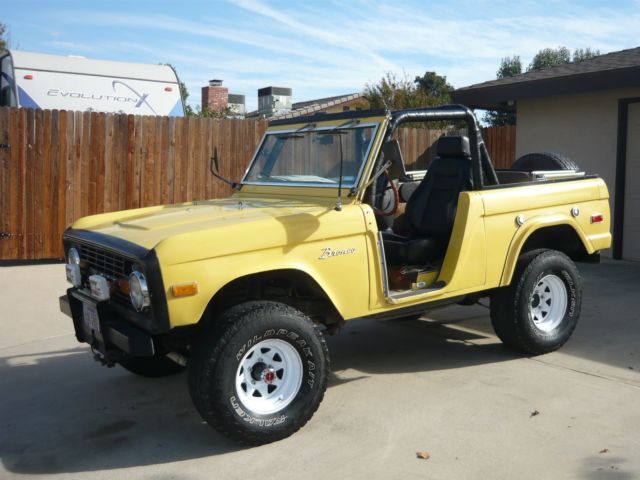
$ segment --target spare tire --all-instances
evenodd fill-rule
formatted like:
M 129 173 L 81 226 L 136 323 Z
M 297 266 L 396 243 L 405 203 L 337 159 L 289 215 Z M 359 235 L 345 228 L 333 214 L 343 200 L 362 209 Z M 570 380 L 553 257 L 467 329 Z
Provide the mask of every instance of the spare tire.
M 525 171 L 531 172 L 536 171 L 561 170 L 580 170 L 579 166 L 571 159 L 561 154 L 553 152 L 544 152 L 540 153 L 532 153 L 524 155 L 515 161 L 510 170 Z

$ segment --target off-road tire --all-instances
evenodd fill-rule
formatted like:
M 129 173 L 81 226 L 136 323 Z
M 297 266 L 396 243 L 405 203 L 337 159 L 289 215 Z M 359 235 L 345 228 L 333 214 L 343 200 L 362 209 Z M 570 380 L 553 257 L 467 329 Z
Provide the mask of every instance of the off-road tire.
M 164 356 L 156 356 L 152 357 L 125 357 L 117 361 L 121 366 L 130 372 L 140 376 L 151 378 L 160 378 L 176 374 L 182 372 L 186 368 Z
M 560 170 L 580 170 L 579 166 L 571 159 L 561 154 L 553 152 L 543 152 L 541 153 L 532 153 L 524 155 L 515 161 L 511 167 L 511 170 L 524 171 L 532 172 L 533 171 Z
M 243 443 L 255 445 L 269 443 L 290 436 L 309 421 L 323 399 L 330 367 L 328 349 L 320 329 L 304 314 L 290 306 L 272 301 L 253 301 L 234 306 L 225 312 L 202 332 L 198 342 L 193 345 L 188 367 L 188 379 L 190 395 L 197 410 L 208 424 L 225 435 Z M 254 346 L 267 341 L 284 341 L 292 347 L 301 360 L 302 375 L 299 389 L 289 404 L 275 413 L 261 414 L 251 410 L 242 402 L 242 392 L 238 392 L 236 378 L 240 365 Z
M 510 286 L 501 289 L 492 295 L 490 302 L 490 314 L 494 330 L 503 343 L 526 353 L 535 355 L 547 353 L 558 349 L 569 339 L 577 324 L 581 309 L 582 289 L 580 276 L 575 265 L 569 257 L 559 251 L 540 249 L 525 253 L 519 260 Z M 566 306 L 563 316 L 559 315 L 559 324 L 546 332 L 536 325 L 532 308 L 535 303 L 535 290 L 543 279 L 550 276 L 557 278 L 562 282 L 555 282 L 564 286 L 566 297 Z

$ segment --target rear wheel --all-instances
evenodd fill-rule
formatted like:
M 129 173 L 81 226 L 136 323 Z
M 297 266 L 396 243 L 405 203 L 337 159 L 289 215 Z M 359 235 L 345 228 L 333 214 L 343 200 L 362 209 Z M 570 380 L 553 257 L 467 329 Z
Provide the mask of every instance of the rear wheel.
M 309 318 L 292 307 L 277 302 L 261 301 L 241 304 L 230 309 L 201 336 L 200 340 L 194 347 L 189 363 L 189 388 L 192 399 L 201 416 L 213 427 L 230 437 L 249 444 L 264 444 L 287 437 L 302 427 L 312 416 L 317 409 L 325 392 L 329 367 L 328 351 L 322 334 Z
M 540 354 L 550 352 L 559 348 L 569 339 L 577 324 L 581 307 L 581 282 L 579 274 L 573 262 L 563 253 L 551 250 L 536 250 L 525 254 L 520 258 L 510 286 L 495 293 L 491 299 L 491 320 L 497 335 L 505 344 L 530 354 Z

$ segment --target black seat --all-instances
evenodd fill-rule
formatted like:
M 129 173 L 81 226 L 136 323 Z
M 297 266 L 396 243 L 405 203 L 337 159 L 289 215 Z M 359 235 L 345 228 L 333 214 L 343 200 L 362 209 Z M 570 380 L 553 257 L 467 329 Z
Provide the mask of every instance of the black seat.
M 443 258 L 450 238 L 456 213 L 459 193 L 470 188 L 471 168 L 469 139 L 463 136 L 448 136 L 439 138 L 437 146 L 437 156 L 432 162 L 424 178 L 407 203 L 405 214 L 412 232 L 408 238 L 390 233 L 383 233 L 384 248 L 388 263 L 398 265 L 421 265 Z

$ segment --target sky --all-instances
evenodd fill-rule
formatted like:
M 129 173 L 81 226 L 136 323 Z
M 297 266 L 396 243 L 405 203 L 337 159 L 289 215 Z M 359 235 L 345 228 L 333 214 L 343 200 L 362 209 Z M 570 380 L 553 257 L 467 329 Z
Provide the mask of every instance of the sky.
M 411 78 L 430 70 L 445 76 L 454 88 L 493 79 L 502 57 L 520 55 L 525 67 L 539 49 L 563 45 L 571 49 L 591 47 L 603 53 L 640 46 L 640 0 L 618 1 L 494 1 L 472 0 L 422 1 L 325 0 L 321 1 L 277 1 L 253 0 L 207 1 L 110 1 L 0 0 L 0 22 L 8 25 L 10 46 L 17 49 L 63 55 L 81 55 L 89 58 L 146 63 L 172 63 L 190 91 L 189 104 L 199 106 L 201 88 L 212 78 L 221 78 L 231 93 L 245 94 L 248 111 L 257 108 L 257 89 L 267 86 L 292 87 L 294 102 L 362 91 L 366 84 L 376 83 L 387 71 Z

